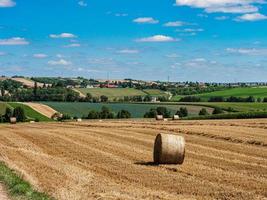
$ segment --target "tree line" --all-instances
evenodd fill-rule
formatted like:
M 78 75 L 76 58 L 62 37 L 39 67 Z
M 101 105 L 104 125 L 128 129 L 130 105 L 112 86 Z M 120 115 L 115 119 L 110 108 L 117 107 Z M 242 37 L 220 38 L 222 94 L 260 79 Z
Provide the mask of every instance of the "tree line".
M 5 114 L 4 115 L 0 115 L 0 123 L 10 122 L 10 118 L 13 117 L 15 117 L 17 122 L 25 122 L 27 119 L 24 109 L 20 107 L 15 107 L 17 108 L 12 109 L 8 107 L 7 107 L 5 111 Z

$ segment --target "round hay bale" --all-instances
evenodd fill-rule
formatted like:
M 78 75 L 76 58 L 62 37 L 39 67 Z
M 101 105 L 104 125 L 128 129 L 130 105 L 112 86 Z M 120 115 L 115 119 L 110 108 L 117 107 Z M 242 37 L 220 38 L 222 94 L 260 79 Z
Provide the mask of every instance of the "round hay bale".
M 164 120 L 164 119 L 163 115 L 156 115 L 156 120 Z
M 180 120 L 179 115 L 174 115 L 173 118 L 173 120 L 179 120 L 179 118 Z
M 35 121 L 30 121 L 30 123 L 35 123 Z
M 10 117 L 10 123 L 12 124 L 16 124 L 17 120 L 16 117 Z
M 83 119 L 79 118 L 75 121 L 80 122 L 82 122 L 82 120 Z
M 168 121 L 168 119 L 164 119 L 164 121 Z
M 184 162 L 185 152 L 185 141 L 184 137 L 176 135 L 166 134 L 158 134 L 156 137 L 154 145 L 154 163 L 159 164 L 181 164 Z

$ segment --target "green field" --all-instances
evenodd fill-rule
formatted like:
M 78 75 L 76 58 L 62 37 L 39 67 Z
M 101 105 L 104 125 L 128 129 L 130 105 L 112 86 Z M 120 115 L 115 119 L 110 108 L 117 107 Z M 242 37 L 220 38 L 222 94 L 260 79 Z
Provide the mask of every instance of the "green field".
M 0 115 L 4 115 L 5 113 L 5 112 L 7 105 L 5 102 L 0 102 Z
M 250 87 L 246 88 L 235 88 L 219 91 L 194 95 L 189 95 L 192 96 L 196 96 L 201 97 L 202 101 L 209 101 L 207 100 L 211 97 L 217 96 L 226 97 L 226 98 L 231 96 L 240 97 L 247 97 L 252 96 L 256 98 L 262 98 L 267 97 L 267 88 L 265 87 Z M 173 101 L 177 101 L 183 96 L 181 95 L 177 95 L 172 98 Z
M 164 92 L 164 91 L 157 89 L 145 89 L 142 91 L 151 96 L 167 96 L 169 95 Z
M 51 119 L 50 119 L 45 116 L 44 116 L 31 108 L 29 106 L 19 103 L 8 102 L 10 103 L 8 103 L 12 108 L 21 107 L 24 109 L 26 115 L 29 120 L 33 120 L 38 119 L 40 121 L 51 121 Z
M 241 112 L 258 111 L 267 111 L 267 103 L 238 103 L 218 102 L 211 102 L 207 103 L 201 103 L 208 106 L 215 106 L 220 107 L 224 109 L 226 109 L 230 107 L 237 111 Z
M 135 104 L 113 103 L 106 104 L 102 103 L 85 103 L 83 102 L 71 103 L 51 102 L 43 102 L 43 104 L 45 104 L 49 106 L 62 113 L 67 114 L 71 116 L 76 116 L 78 117 L 87 116 L 89 112 L 89 110 L 100 110 L 102 106 L 106 106 L 112 109 L 112 111 L 117 112 L 122 109 L 126 109 L 127 110 L 131 113 L 133 118 L 142 118 L 146 112 L 150 110 L 150 108 L 155 108 L 163 105 L 154 104 Z M 187 107 L 190 115 L 191 116 L 199 115 L 198 114 L 200 110 L 204 106 L 193 105 L 164 105 L 166 107 L 174 114 L 180 107 Z M 205 108 L 211 113 L 213 109 L 209 107 Z
M 103 95 L 107 96 L 110 99 L 118 98 L 122 98 L 125 96 L 144 96 L 147 94 L 143 92 L 143 91 L 132 88 L 77 88 L 77 90 L 78 90 L 85 95 L 88 93 L 95 97 L 101 97 L 99 96 Z

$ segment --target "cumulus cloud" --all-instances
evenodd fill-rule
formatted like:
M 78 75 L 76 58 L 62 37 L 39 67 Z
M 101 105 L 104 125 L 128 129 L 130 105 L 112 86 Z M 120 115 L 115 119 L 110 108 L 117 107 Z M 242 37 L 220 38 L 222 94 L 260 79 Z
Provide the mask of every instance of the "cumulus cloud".
M 117 53 L 126 54 L 137 54 L 140 52 L 138 50 L 134 49 L 124 49 L 117 51 Z
M 139 24 L 155 24 L 159 23 L 159 21 L 151 17 L 139 17 L 141 18 L 137 18 L 132 21 Z
M 178 40 L 173 38 L 173 37 L 162 35 L 154 35 L 154 36 L 143 38 L 138 39 L 135 41 L 142 42 L 171 42 L 178 41 Z
M 0 0 L 0 7 L 13 7 L 17 4 L 13 1 L 11 0 Z
M 48 57 L 47 55 L 42 53 L 37 53 L 39 54 L 34 54 L 33 57 L 35 58 L 39 58 L 40 59 Z
M 71 33 L 62 33 L 60 34 L 50 34 L 49 37 L 52 38 L 76 38 L 77 36 Z
M 0 39 L 0 45 L 28 45 L 29 43 L 25 38 L 17 37 L 12 37 L 14 38 L 4 39 Z
M 52 61 L 48 61 L 48 64 L 51 65 L 62 65 L 67 66 L 65 65 L 69 65 L 73 64 L 69 61 L 63 60 L 65 59 L 61 59 L 57 61 L 50 60 Z
M 245 14 L 236 18 L 235 21 L 254 21 L 267 20 L 267 16 L 259 13 L 253 13 L 249 14 Z
M 83 7 L 86 7 L 88 4 L 84 1 L 79 1 L 78 4 L 79 5 Z
M 188 6 L 198 8 L 203 8 L 205 11 L 210 13 L 214 12 L 233 13 L 248 13 L 257 12 L 258 10 L 258 4 L 262 4 L 265 3 L 265 0 L 176 0 L 176 5 L 179 6 Z

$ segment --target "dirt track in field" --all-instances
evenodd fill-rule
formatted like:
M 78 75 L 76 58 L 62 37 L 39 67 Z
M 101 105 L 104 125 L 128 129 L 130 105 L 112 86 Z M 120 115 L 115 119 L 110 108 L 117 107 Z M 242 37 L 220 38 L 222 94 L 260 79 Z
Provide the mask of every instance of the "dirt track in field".
M 56 112 L 57 114 L 57 111 L 50 107 L 46 105 L 38 103 L 22 103 L 26 105 L 27 105 L 36 111 L 49 118 L 53 118 L 52 117 Z
M 174 122 L 134 121 L 83 122 L 22 124 L 1 126 L 0 133 L 0 159 L 4 161 L 12 168 L 19 172 L 37 188 L 59 199 L 168 199 L 267 199 L 267 119 L 259 120 L 232 120 L 210 121 L 178 121 Z M 179 134 L 186 138 L 186 157 L 183 166 L 169 165 L 156 166 L 151 163 L 154 138 L 158 132 Z

